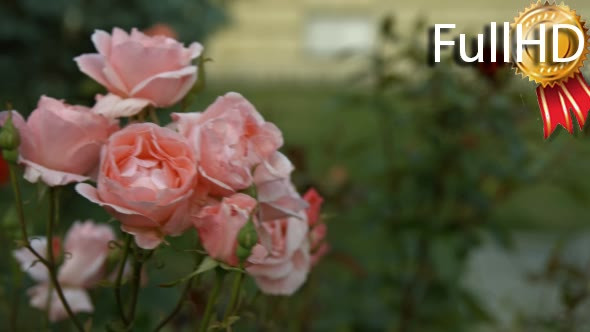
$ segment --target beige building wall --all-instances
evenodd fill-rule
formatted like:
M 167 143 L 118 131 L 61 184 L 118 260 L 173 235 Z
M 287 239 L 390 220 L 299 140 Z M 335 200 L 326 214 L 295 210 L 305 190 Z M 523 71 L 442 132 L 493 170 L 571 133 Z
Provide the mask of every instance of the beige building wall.
M 368 25 L 371 32 L 365 39 L 373 41 L 379 18 L 390 13 L 395 16 L 397 25 L 401 33 L 407 33 L 408 28 L 417 17 L 424 17 L 430 26 L 436 23 L 457 23 L 456 33 L 467 31 L 477 33 L 491 21 L 503 22 L 512 20 L 520 11 L 531 3 L 521 0 L 471 0 L 467 1 L 453 0 L 442 1 L 424 0 L 229 0 L 228 5 L 229 24 L 213 36 L 207 45 L 207 55 L 215 60 L 208 67 L 211 78 L 225 80 L 337 80 L 344 79 L 364 65 L 367 57 L 360 54 L 356 56 L 337 54 L 318 54 L 310 46 L 310 40 L 322 34 L 323 23 L 352 21 Z M 590 0 L 571 0 L 566 3 L 579 12 L 583 17 L 590 19 Z M 417 36 L 416 42 L 426 43 L 426 31 L 423 36 Z M 340 33 L 354 35 L 354 26 Z M 333 27 L 331 33 L 338 35 L 338 26 Z M 327 37 L 330 45 L 330 33 Z M 313 30 L 314 23 L 319 23 Z

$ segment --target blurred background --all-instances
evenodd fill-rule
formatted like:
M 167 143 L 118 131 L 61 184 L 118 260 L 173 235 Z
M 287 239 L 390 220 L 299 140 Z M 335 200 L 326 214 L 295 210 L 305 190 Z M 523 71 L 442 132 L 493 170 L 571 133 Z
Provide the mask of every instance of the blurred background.
M 530 3 L 520 0 L 473 1 L 297 0 L 129 0 L 0 0 L 0 102 L 26 114 L 32 110 L 41 94 L 89 105 L 102 88 L 78 71 L 72 57 L 94 51 L 89 37 L 95 29 L 138 28 L 153 34 L 173 34 L 186 43 L 198 40 L 205 45 L 204 89 L 190 101 L 190 110 L 200 111 L 226 91 L 239 91 L 284 132 L 286 146 L 282 149 L 298 167 L 294 175 L 298 188 L 316 187 L 326 200 L 324 212 L 328 224 L 331 252 L 313 271 L 305 287 L 291 299 L 270 298 L 258 300 L 233 327 L 237 331 L 377 331 L 416 332 L 504 331 L 509 332 L 590 331 L 590 203 L 590 179 L 585 178 L 590 165 L 590 131 L 578 130 L 572 137 L 562 128 L 545 141 L 533 85 L 514 75 L 509 65 L 488 63 L 461 67 L 452 62 L 450 52 L 443 53 L 447 60 L 433 67 L 427 65 L 427 29 L 437 23 L 456 23 L 452 38 L 461 32 L 480 33 L 490 21 L 510 21 Z M 161 254 L 141 299 L 142 323 L 146 330 L 172 307 L 180 290 L 162 290 L 156 285 L 187 274 L 180 252 L 168 247 Z M 31 281 L 3 272 L 2 317 L 16 304 L 24 316 L 36 317 L 23 298 L 12 304 L 9 293 L 26 289 Z M 76 218 L 110 219 L 104 212 L 72 194 L 64 198 L 66 207 L 63 229 Z M 170 331 L 182 331 L 202 304 L 197 286 L 192 297 L 195 306 L 185 308 Z M 6 185 L 0 191 L 0 217 L 7 226 L 13 221 L 12 197 Z M 95 326 L 108 319 L 110 296 L 99 296 Z M 590 19 L 590 4 L 584 0 L 571 0 L 567 3 L 582 16 Z M 26 192 L 43 206 L 43 191 L 27 184 Z M 4 249 L 14 247 L 8 231 L 3 242 Z M 38 217 L 32 231 L 43 232 L 43 221 Z M 23 330 L 36 330 L 33 320 Z

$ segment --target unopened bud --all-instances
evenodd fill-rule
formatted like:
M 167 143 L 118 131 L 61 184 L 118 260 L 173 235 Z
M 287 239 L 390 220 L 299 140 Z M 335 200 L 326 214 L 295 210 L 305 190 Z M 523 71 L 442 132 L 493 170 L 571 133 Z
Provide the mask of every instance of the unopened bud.
M 240 245 L 238 245 L 236 251 L 236 255 L 240 262 L 244 262 L 251 254 L 251 248 L 249 249 L 245 248 Z
M 17 150 L 20 144 L 20 136 L 18 131 L 14 125 L 12 119 L 12 110 L 8 116 L 4 124 L 0 130 L 0 147 L 3 151 L 10 150 Z
M 19 154 L 18 150 L 14 149 L 15 150 L 2 150 L 2 156 L 5 161 L 9 163 L 15 164 L 18 162 Z
M 238 234 L 238 241 L 239 245 L 246 249 L 250 250 L 251 248 L 255 246 L 258 241 L 258 235 L 254 224 L 251 218 L 240 230 Z

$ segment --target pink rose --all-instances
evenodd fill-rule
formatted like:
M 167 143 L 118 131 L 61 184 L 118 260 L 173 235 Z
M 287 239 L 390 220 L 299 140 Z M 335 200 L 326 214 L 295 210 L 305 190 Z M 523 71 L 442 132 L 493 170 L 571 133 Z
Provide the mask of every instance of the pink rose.
M 13 111 L 13 122 L 18 129 L 21 137 L 20 154 L 19 162 L 26 166 L 24 177 L 29 181 L 34 183 L 40 180 L 51 186 L 58 186 L 87 180 L 92 172 L 97 168 L 101 148 L 111 134 L 118 129 L 118 123 L 91 112 L 88 108 L 81 106 L 72 106 L 50 97 L 42 96 L 39 101 L 37 107 L 31 114 L 26 122 L 18 113 Z M 0 117 L 0 124 L 3 124 L 9 112 L 1 112 Z
M 109 226 L 94 224 L 91 220 L 83 223 L 75 222 L 66 235 L 64 250 L 64 262 L 58 271 L 58 279 L 68 303 L 74 312 L 92 312 L 94 308 L 87 289 L 95 287 L 105 276 L 106 261 L 109 253 L 109 242 L 116 240 L 114 234 Z M 19 261 L 21 268 L 29 274 L 38 284 L 28 290 L 31 306 L 46 311 L 48 303 L 50 307 L 49 317 L 51 321 L 58 321 L 69 317 L 55 290 L 50 294 L 50 281 L 47 269 L 40 263 L 35 263 L 37 259 L 28 249 L 23 248 L 14 251 L 15 258 Z M 31 246 L 44 257 L 46 256 L 46 238 L 31 239 Z M 51 302 L 47 300 L 51 295 Z
M 254 278 L 259 288 L 266 294 L 279 295 L 291 295 L 303 285 L 309 272 L 311 263 L 309 249 L 309 244 L 307 236 L 308 228 L 304 215 L 298 217 L 290 217 L 272 221 L 258 222 L 259 243 L 253 249 L 252 254 L 248 260 L 250 265 L 245 270 Z
M 217 204 L 204 207 L 200 212 L 194 223 L 202 243 L 205 249 L 212 258 L 223 261 L 231 265 L 238 265 L 238 259 L 236 255 L 237 241 L 237 237 L 240 230 L 247 222 L 256 204 L 256 200 L 247 195 L 238 193 L 224 198 Z
M 308 207 L 307 202 L 300 197 L 290 179 L 290 175 L 294 167 L 285 155 L 279 152 L 276 152 L 257 167 L 254 173 L 254 182 L 256 186 L 258 198 L 260 205 L 260 216 L 263 221 L 269 220 L 280 219 L 289 216 L 296 216 L 301 211 Z
M 157 107 L 167 107 L 176 103 L 186 95 L 197 79 L 197 67 L 191 64 L 192 60 L 198 57 L 201 53 L 203 48 L 199 43 L 192 43 L 188 48 L 174 39 L 163 36 L 156 36 L 150 37 L 133 28 L 130 35 L 118 28 L 114 28 L 111 36 L 106 32 L 98 30 L 91 36 L 98 53 L 84 54 L 75 59 L 81 71 L 89 76 L 105 87 L 111 92 L 122 97 L 131 98 L 136 102 L 135 114 L 141 111 L 147 102 Z
M 282 135 L 279 129 L 273 124 L 265 121 L 252 104 L 239 94 L 231 92 L 219 98 L 203 113 L 173 114 L 174 126 L 183 136 L 187 137 L 196 152 L 199 163 L 199 172 L 202 177 L 210 186 L 212 195 L 229 195 L 236 191 L 245 189 L 252 185 L 252 168 L 261 163 L 275 152 L 283 143 Z
M 111 136 L 102 152 L 99 174 L 96 188 L 86 184 L 78 184 L 75 189 L 83 196 L 93 202 L 102 206 L 122 223 L 122 230 L 134 235 L 137 244 L 144 249 L 152 249 L 158 246 L 166 235 L 179 235 L 191 225 L 188 211 L 190 199 L 196 184 L 196 162 L 192 149 L 178 133 L 151 123 L 131 124 Z
M 148 100 L 129 98 L 123 98 L 114 94 L 110 93 L 104 96 L 99 94 L 95 95 L 96 102 L 92 109 L 92 112 L 110 118 L 130 117 L 134 115 L 150 104 Z

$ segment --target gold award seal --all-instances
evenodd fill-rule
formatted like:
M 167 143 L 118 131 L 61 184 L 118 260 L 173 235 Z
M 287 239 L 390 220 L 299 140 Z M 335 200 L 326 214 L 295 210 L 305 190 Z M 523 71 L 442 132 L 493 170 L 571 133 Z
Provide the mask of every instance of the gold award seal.
M 539 1 L 524 10 L 515 20 L 512 30 L 514 33 L 517 23 L 522 25 L 522 40 L 539 39 L 540 25 L 545 24 L 545 62 L 539 61 L 540 50 L 538 45 L 524 45 L 522 55 L 522 61 L 518 63 L 515 51 L 511 52 L 516 71 L 543 87 L 552 86 L 561 82 L 565 82 L 579 73 L 588 54 L 588 31 L 585 27 L 584 23 L 574 10 L 563 4 L 558 5 Z M 558 43 L 558 54 L 561 59 L 568 58 L 574 55 L 578 49 L 579 43 L 585 43 L 583 53 L 571 62 L 553 62 L 553 43 Z M 584 40 L 578 40 L 577 34 L 568 29 L 560 29 L 557 40 L 552 40 L 554 24 L 569 24 L 584 32 Z

